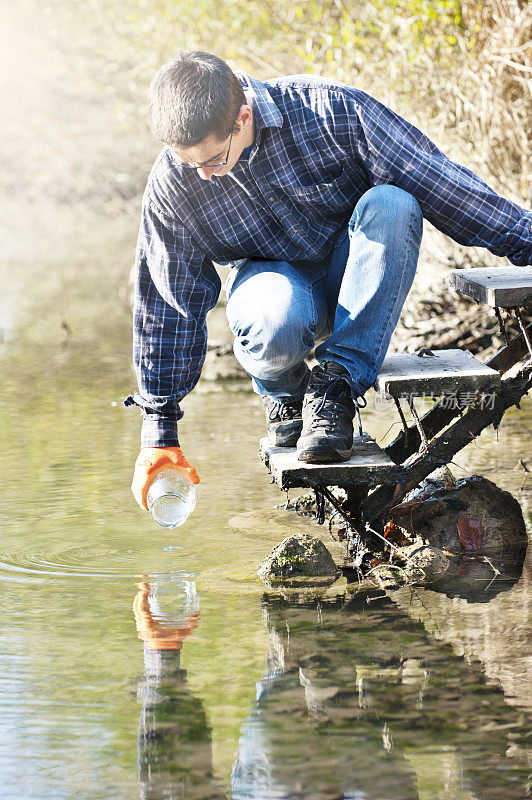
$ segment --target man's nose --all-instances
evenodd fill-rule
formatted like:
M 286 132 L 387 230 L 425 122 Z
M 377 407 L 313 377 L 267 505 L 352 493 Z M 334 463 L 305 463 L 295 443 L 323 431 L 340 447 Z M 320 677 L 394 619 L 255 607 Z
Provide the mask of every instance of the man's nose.
M 214 173 L 216 168 L 208 167 L 198 167 L 197 170 L 199 176 L 204 180 L 209 180 L 212 176 Z

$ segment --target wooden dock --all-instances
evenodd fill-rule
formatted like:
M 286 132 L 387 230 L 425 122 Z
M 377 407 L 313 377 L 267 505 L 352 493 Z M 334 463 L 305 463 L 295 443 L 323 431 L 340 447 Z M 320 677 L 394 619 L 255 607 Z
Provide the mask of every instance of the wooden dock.
M 351 458 L 347 461 L 327 464 L 310 464 L 298 460 L 295 448 L 287 448 L 271 445 L 265 437 L 260 440 L 260 455 L 268 467 L 274 481 L 283 489 L 294 487 L 314 487 L 321 484 L 345 487 L 361 483 L 380 484 L 392 482 L 395 465 L 387 455 L 368 434 L 364 434 L 364 440 L 355 437 Z
M 386 357 L 375 383 L 375 389 L 381 396 L 397 398 L 409 396 L 430 396 L 437 397 L 458 392 L 493 392 L 500 388 L 500 374 L 479 361 L 468 351 L 453 349 L 428 351 L 432 355 L 425 355 L 417 353 L 394 353 Z
M 480 268 L 460 270 L 452 270 L 449 277 L 450 285 L 459 292 L 468 296 L 480 303 L 488 304 L 493 307 L 509 308 L 532 305 L 532 266 L 520 267 Z
M 280 448 L 269 444 L 266 437 L 260 440 L 260 454 L 279 488 L 310 487 L 322 496 L 332 486 L 348 489 L 348 500 L 343 512 L 350 515 L 349 519 L 368 520 L 381 519 L 391 505 L 396 503 L 436 469 L 450 463 L 456 453 L 492 424 L 498 424 L 506 409 L 517 404 L 532 387 L 532 324 L 527 317 L 532 300 L 532 266 L 496 269 L 454 270 L 450 277 L 451 285 L 469 297 L 493 307 L 507 344 L 485 364 L 468 351 L 454 350 L 423 350 L 418 353 L 397 353 L 387 355 L 374 386 L 379 395 L 394 399 L 403 429 L 392 443 L 382 450 L 367 433 L 361 438 L 356 436 L 351 457 L 348 461 L 335 464 L 308 464 L 297 460 L 296 448 Z M 442 399 L 420 419 L 415 408 L 415 398 L 421 395 Z M 518 322 L 520 334 L 510 334 L 504 322 L 504 316 Z M 408 423 L 401 405 L 402 398 L 407 398 L 414 424 Z M 503 381 L 500 377 L 521 362 L 523 367 L 516 375 Z M 330 503 L 334 498 L 328 493 Z

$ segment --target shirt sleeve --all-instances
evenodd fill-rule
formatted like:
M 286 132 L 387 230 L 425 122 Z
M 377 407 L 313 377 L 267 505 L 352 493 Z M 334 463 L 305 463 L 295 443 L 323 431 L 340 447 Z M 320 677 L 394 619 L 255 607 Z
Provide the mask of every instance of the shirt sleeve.
M 361 91 L 348 111 L 351 146 L 362 161 L 374 185 L 386 183 L 395 185 L 410 193 L 417 199 L 424 217 L 442 232 L 463 245 L 485 247 L 497 256 L 506 257 L 516 266 L 532 265 L 532 212 L 500 196 L 473 172 L 448 158 L 428 137 L 393 111 Z
M 134 311 L 134 336 L 133 355 L 139 391 L 127 398 L 124 405 L 138 405 L 143 411 L 141 447 L 178 446 L 177 422 L 184 415 L 179 406 L 180 400 L 193 389 L 199 379 L 207 348 L 206 314 L 216 304 L 221 288 L 221 282 L 212 262 L 196 245 L 186 228 L 177 222 L 166 217 L 145 196 L 137 248 Z

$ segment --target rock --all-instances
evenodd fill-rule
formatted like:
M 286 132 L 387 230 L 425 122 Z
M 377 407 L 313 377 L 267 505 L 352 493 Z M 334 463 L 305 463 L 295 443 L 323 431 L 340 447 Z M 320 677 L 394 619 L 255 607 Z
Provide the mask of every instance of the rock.
M 389 563 L 382 563 L 373 568 L 371 576 L 377 583 L 380 588 L 384 590 L 394 590 L 399 588 L 406 583 L 406 573 L 402 567 Z
M 285 539 L 273 549 L 269 556 L 264 560 L 257 571 L 262 580 L 271 585 L 282 583 L 286 585 L 321 585 L 333 582 L 340 574 L 330 553 L 322 541 L 307 534 L 296 534 Z
M 408 534 L 421 538 L 436 548 L 454 553 L 475 552 L 479 554 L 501 554 L 522 549 L 527 546 L 527 533 L 520 505 L 513 496 L 482 476 L 474 475 L 457 482 L 454 487 L 445 486 L 440 482 L 410 496 L 393 514 L 393 521 Z M 478 546 L 473 550 L 465 546 L 459 537 L 458 524 L 477 528 L 480 532 Z
M 384 562 L 373 568 L 371 576 L 377 583 L 382 590 L 394 590 L 406 585 L 429 585 L 439 581 L 443 578 L 455 573 L 456 569 L 449 558 L 439 549 L 419 542 L 407 547 L 400 548 L 395 557 L 405 562 L 400 564 Z
M 401 549 L 401 554 L 406 558 L 406 563 L 404 567 L 406 580 L 407 583 L 414 583 L 429 584 L 442 579 L 451 569 L 451 563 L 448 557 L 438 548 L 428 545 L 423 545 L 415 544 Z

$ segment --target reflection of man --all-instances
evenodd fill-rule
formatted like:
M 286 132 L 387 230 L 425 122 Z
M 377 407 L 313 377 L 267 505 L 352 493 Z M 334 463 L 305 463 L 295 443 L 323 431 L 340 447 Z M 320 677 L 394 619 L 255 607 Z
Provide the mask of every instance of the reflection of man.
M 144 409 L 142 448 L 133 485 L 136 500 L 145 508 L 146 488 L 154 472 L 170 463 L 190 469 L 178 447 L 177 421 L 183 416 L 178 403 L 197 383 L 206 351 L 206 313 L 217 301 L 221 283 L 212 262 L 224 262 L 236 266 L 228 284 L 227 316 L 235 338 L 235 354 L 248 373 L 266 408 L 268 435 L 279 446 L 297 446 L 298 458 L 312 463 L 345 460 L 351 454 L 354 414 L 378 373 L 415 273 L 424 217 L 461 244 L 483 246 L 518 265 L 532 264 L 532 214 L 499 196 L 469 170 L 450 161 L 424 134 L 370 96 L 352 87 L 311 76 L 286 77 L 263 83 L 243 73 L 234 74 L 224 62 L 210 54 L 182 53 L 158 71 L 150 91 L 153 134 L 167 145 L 155 163 L 145 192 L 137 261 L 135 316 L 135 360 L 140 391 L 126 400 Z M 304 360 L 319 339 L 316 357 L 319 363 L 310 376 Z
M 451 654 L 448 648 L 430 640 L 421 625 L 413 622 L 386 598 L 367 604 L 365 595 L 346 602 L 292 604 L 274 599 L 264 603 L 271 635 L 266 674 L 258 686 L 256 707 L 243 725 L 232 777 L 232 800 L 384 800 L 416 800 L 420 797 L 474 797 L 480 800 L 517 800 L 525 795 L 526 763 L 505 752 L 525 739 L 527 731 L 516 710 L 506 705 L 500 692 L 486 685 L 478 668 Z
M 144 641 L 145 677 L 139 682 L 138 697 L 142 704 L 138 733 L 138 759 L 140 796 L 142 800 L 221 800 L 224 796 L 213 777 L 211 734 L 202 703 L 190 693 L 187 683 L 187 673 L 180 668 L 180 652 L 185 638 L 197 627 L 199 619 L 194 593 L 188 595 L 183 612 L 173 619 L 160 608 L 156 582 L 141 582 L 133 606 L 139 638 Z

